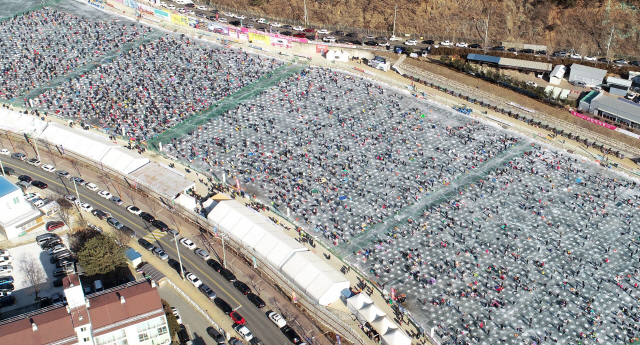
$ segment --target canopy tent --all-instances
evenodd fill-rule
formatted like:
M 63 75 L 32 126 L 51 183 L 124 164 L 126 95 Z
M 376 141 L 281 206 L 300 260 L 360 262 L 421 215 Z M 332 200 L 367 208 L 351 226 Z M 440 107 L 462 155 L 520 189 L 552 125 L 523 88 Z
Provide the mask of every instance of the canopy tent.
M 149 163 L 149 159 L 133 153 L 134 152 L 123 147 L 115 147 L 110 149 L 100 161 L 103 164 L 124 174 L 128 174 Z
M 107 153 L 111 148 L 118 147 L 118 145 L 105 138 L 86 131 L 75 130 L 58 123 L 50 123 L 41 134 L 39 138 L 47 140 L 52 143 L 60 146 L 66 151 L 71 151 L 83 156 L 90 158 L 96 161 L 100 161 Z
M 181 205 L 187 209 L 190 210 L 194 210 L 197 206 L 197 202 L 195 198 L 191 196 L 184 194 L 179 194 L 174 200 L 174 202 Z
M 6 130 L 18 133 L 28 133 L 37 136 L 47 127 L 47 123 L 34 116 L 25 114 L 5 108 L 0 108 L 0 129 Z
M 348 280 L 340 273 L 312 252 L 306 251 L 304 252 L 296 252 L 282 267 L 282 273 L 321 305 L 327 305 L 338 299 L 342 290 L 349 288 L 350 284 Z
M 379 319 L 384 319 L 387 314 L 382 311 L 372 303 L 372 304 L 367 305 L 358 310 L 356 316 L 359 321 L 364 322 L 373 322 Z
M 364 307 L 373 303 L 372 299 L 367 295 L 363 293 L 359 293 L 347 299 L 347 307 L 355 316 L 357 313 L 357 311 Z
M 405 333 L 398 329 L 394 329 L 392 330 L 388 330 L 386 334 L 382 335 L 382 343 L 385 345 L 411 345 L 411 338 L 405 334 Z

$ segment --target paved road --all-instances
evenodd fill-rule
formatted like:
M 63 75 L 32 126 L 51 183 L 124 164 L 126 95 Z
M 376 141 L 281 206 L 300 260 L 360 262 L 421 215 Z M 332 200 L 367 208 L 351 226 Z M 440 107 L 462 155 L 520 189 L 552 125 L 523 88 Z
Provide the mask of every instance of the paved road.
M 205 318 L 202 317 L 196 310 L 168 285 L 165 285 L 158 288 L 159 293 L 161 298 L 165 300 L 173 307 L 177 308 L 180 313 L 183 324 L 187 327 L 194 345 L 204 345 L 213 343 L 207 332 L 207 328 L 211 327 Z
M 267 345 L 286 345 L 291 343 L 265 315 L 268 307 L 261 310 L 257 308 L 229 282 L 210 267 L 192 251 L 179 244 L 183 265 L 189 270 L 198 276 L 201 280 L 215 291 L 217 295 L 225 300 L 246 319 L 248 328 Z M 154 228 L 148 223 L 137 216 L 128 212 L 126 208 L 131 200 L 125 195 L 119 196 L 125 203 L 119 206 L 91 191 L 81 186 L 77 186 L 81 201 L 91 204 L 93 208 L 109 212 L 115 218 L 135 231 L 138 237 L 144 237 L 157 246 L 162 248 L 171 258 L 178 259 L 176 245 L 167 234 Z M 10 167 L 16 170 L 17 175 L 25 174 L 30 176 L 35 180 L 39 180 L 48 184 L 50 189 L 58 193 L 76 195 L 73 182 L 18 160 L 3 156 L 2 163 L 5 167 Z M 172 223 L 166 216 L 169 211 L 164 209 L 154 213 L 143 205 L 137 204 L 142 210 L 153 214 L 171 227 Z M 89 213 L 82 212 L 90 223 L 106 228 L 106 223 Z M 83 173 L 83 179 L 98 185 L 100 190 L 107 189 L 101 181 L 91 179 L 88 173 Z M 58 169 L 69 171 L 73 176 L 77 175 L 68 162 L 58 163 Z M 31 192 L 37 192 L 44 196 L 46 192 L 33 187 Z M 109 189 L 113 195 L 118 195 L 117 190 L 111 185 Z M 204 309 L 218 308 L 212 303 L 207 306 L 200 306 Z M 269 304 L 267 296 L 261 295 L 262 299 Z M 35 156 L 30 153 L 29 157 Z M 138 196 L 137 201 L 142 198 Z M 198 244 L 197 240 L 193 239 Z

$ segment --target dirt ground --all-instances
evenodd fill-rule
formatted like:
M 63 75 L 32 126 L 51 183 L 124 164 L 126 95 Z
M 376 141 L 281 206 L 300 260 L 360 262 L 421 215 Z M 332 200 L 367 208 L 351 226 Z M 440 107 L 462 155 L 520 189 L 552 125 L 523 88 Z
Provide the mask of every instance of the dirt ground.
M 637 148 L 640 148 L 640 141 L 632 137 L 613 131 L 571 115 L 566 109 L 553 107 L 503 87 L 496 85 L 475 77 L 452 70 L 444 67 L 439 62 L 435 62 L 435 57 L 417 59 L 411 58 L 407 58 L 404 63 L 420 68 L 432 73 L 437 74 L 454 81 L 465 84 L 471 87 L 476 87 L 486 92 L 501 98 L 510 100 L 527 108 L 532 109 L 594 132 Z M 379 54 L 385 57 L 392 61 L 398 60 L 398 56 L 390 52 L 382 52 Z

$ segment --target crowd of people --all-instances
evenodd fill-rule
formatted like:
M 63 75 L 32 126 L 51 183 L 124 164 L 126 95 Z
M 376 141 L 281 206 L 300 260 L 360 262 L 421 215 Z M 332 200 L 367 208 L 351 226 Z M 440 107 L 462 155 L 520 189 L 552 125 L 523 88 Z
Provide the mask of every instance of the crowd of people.
M 140 25 L 129 25 L 117 20 L 102 21 L 98 22 L 49 8 L 39 10 L 25 13 L 0 22 L 0 71 L 2 75 L 0 79 L 0 98 L 9 100 L 22 96 L 39 86 L 45 85 L 54 79 L 65 75 L 79 67 L 92 62 L 109 52 L 116 50 L 124 44 L 140 39 L 151 29 Z
M 284 62 L 204 43 L 182 35 L 166 34 L 156 39 L 140 40 L 151 29 L 115 21 L 95 22 L 46 8 L 0 22 L 1 98 L 13 99 L 89 63 L 96 64 L 87 73 L 74 77 L 33 99 L 37 108 L 111 129 L 114 133 L 143 141 L 174 129 L 192 116 L 206 116 L 215 103 L 256 82 L 266 85 L 259 94 L 184 134 L 181 130 L 164 145 L 164 152 L 221 177 L 233 187 L 202 177 L 210 190 L 256 197 L 250 207 L 260 211 L 273 210 L 285 213 L 306 231 L 323 239 L 384 289 L 394 288 L 407 297 L 403 303 L 427 329 L 434 327 L 443 343 L 517 344 L 555 342 L 567 344 L 626 341 L 638 335 L 640 293 L 638 287 L 640 233 L 636 215 L 640 202 L 636 181 L 615 175 L 579 157 L 548 149 L 508 131 L 479 122 L 476 118 L 342 72 L 312 67 L 270 86 L 266 77 Z M 112 60 L 95 60 L 100 56 L 138 40 Z

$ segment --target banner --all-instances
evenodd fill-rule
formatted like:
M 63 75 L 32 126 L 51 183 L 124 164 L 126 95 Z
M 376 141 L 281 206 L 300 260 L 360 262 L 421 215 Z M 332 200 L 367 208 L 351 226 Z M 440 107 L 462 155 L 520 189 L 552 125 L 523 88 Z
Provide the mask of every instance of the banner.
M 271 33 L 261 32 L 254 29 L 242 28 L 242 32 L 249 34 L 253 33 L 273 38 L 278 38 L 290 41 L 291 42 L 295 42 L 306 43 L 308 42 L 306 38 L 300 38 L 282 35 Z
M 159 9 L 154 9 L 154 16 L 164 20 L 171 21 L 170 13 Z
M 237 30 L 234 28 L 229 27 L 228 29 L 228 33 L 229 37 L 233 39 L 237 39 L 238 37 L 238 30 Z
M 283 48 L 290 49 L 292 48 L 292 43 L 290 40 L 282 38 L 273 38 L 272 36 L 271 41 L 271 45 Z
M 578 117 L 588 121 L 599 125 L 609 129 L 615 130 L 618 128 L 617 127 L 598 120 L 592 118 L 582 114 L 575 111 L 571 111 L 571 114 Z
M 327 52 L 328 50 L 328 46 L 323 44 L 316 44 L 316 53 L 323 54 Z
M 136 1 L 130 0 L 124 0 L 123 3 L 125 5 L 133 9 L 137 9 L 137 5 L 138 5 Z
M 138 9 L 139 11 L 144 13 L 153 15 L 154 13 L 154 8 L 148 5 L 140 3 L 138 3 Z
M 615 131 L 619 132 L 626 135 L 633 137 L 637 139 L 640 139 L 640 135 L 636 134 L 626 130 L 620 128 L 616 128 Z
M 248 41 L 248 37 L 247 33 L 242 32 L 238 32 L 238 39 L 244 41 Z
M 263 44 L 269 45 L 270 43 L 270 37 L 266 35 L 263 34 L 253 33 L 250 32 L 248 36 L 250 41 L 254 42 L 255 43 L 265 43 Z
M 171 21 L 174 23 L 186 26 L 189 26 L 188 20 L 187 17 L 186 17 L 171 13 L 170 15 L 171 17 Z

